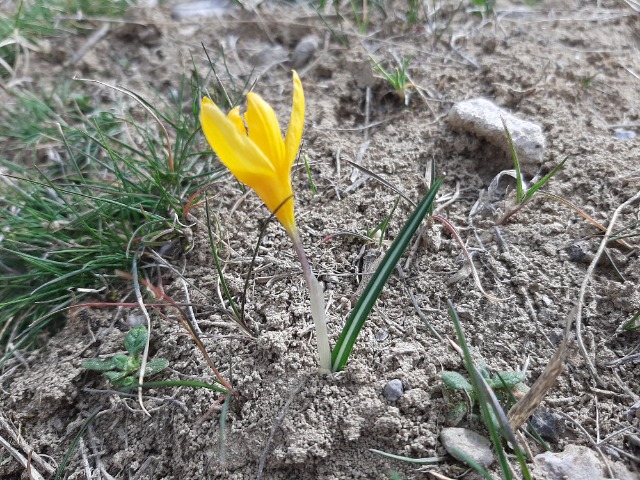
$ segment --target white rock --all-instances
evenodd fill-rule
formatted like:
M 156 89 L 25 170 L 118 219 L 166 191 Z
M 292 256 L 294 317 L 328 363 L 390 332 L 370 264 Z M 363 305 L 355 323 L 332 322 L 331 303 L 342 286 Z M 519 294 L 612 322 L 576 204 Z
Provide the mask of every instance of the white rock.
M 535 478 L 550 480 L 604 480 L 607 476 L 601 461 L 597 454 L 592 450 L 586 447 L 573 445 L 566 445 L 565 451 L 557 453 L 547 452 L 537 455 L 534 460 L 535 466 Z M 618 462 L 610 461 L 610 466 L 613 468 L 616 478 L 625 480 L 634 478 L 634 474 L 628 471 L 624 465 Z
M 457 451 L 462 452 L 482 466 L 487 467 L 493 463 L 494 457 L 491 448 L 491 442 L 481 435 L 471 430 L 463 428 L 444 428 L 440 434 L 440 440 L 443 446 L 448 453 L 455 458 L 463 462 L 464 460 Z
M 213 16 L 220 17 L 232 11 L 235 7 L 233 3 L 229 0 L 198 0 L 179 4 L 174 7 L 171 12 L 172 18 L 178 20 L 195 17 L 209 17 Z
M 520 119 L 486 99 L 476 98 L 456 103 L 449 112 L 447 121 L 453 129 L 474 134 L 497 146 L 510 155 L 510 149 L 502 121 L 504 120 L 511 135 L 519 160 L 524 163 L 529 162 L 539 163 L 543 160 L 545 145 L 545 139 L 541 126 L 535 123 Z

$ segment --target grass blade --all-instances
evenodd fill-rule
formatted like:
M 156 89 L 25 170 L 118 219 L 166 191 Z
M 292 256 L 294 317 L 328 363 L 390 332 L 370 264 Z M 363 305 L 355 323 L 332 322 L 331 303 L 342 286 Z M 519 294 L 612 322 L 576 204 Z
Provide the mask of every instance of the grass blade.
M 436 457 L 418 458 L 416 459 L 408 457 L 392 454 L 380 450 L 374 449 L 368 449 L 373 453 L 377 454 L 390 459 L 399 460 L 411 463 L 418 464 L 430 464 L 442 462 L 448 460 L 448 457 Z
M 505 480 L 511 480 L 513 477 L 506 457 L 506 453 L 502 445 L 500 434 L 497 429 L 494 420 L 495 416 L 492 415 L 491 402 L 487 397 L 485 388 L 486 382 L 483 382 L 483 377 L 478 371 L 474 364 L 462 330 L 457 312 L 449 299 L 448 303 L 449 313 L 454 325 L 460 346 L 463 353 L 465 365 L 478 398 L 478 402 L 481 408 L 482 417 L 491 437 L 492 442 L 496 451 Z
M 452 452 L 453 452 L 468 465 L 483 477 L 487 480 L 494 480 L 492 476 L 486 471 L 486 469 L 464 452 L 458 449 L 452 448 Z
M 528 201 L 534 195 L 537 190 L 541 188 L 554 176 L 563 168 L 568 158 L 568 156 L 550 172 L 532 186 L 526 193 L 523 199 L 523 203 Z
M 516 172 L 517 203 L 520 204 L 523 202 L 524 196 L 524 192 L 523 181 L 519 161 L 511 135 L 508 129 L 505 121 L 501 118 L 504 129 L 506 134 L 514 164 L 514 168 Z
M 332 354 L 332 371 L 341 371 L 346 364 L 354 344 L 366 320 L 384 286 L 391 275 L 424 217 L 428 212 L 442 183 L 443 178 L 439 178 L 432 186 L 405 224 L 402 230 L 391 246 L 371 279 L 365 288 L 340 335 Z
M 205 196 L 205 210 L 207 221 L 208 234 L 211 248 L 217 272 L 225 295 L 231 306 L 234 316 L 234 320 L 243 327 L 244 330 L 248 332 L 249 330 L 236 306 L 227 284 L 220 264 L 215 241 L 213 237 L 209 207 L 208 198 Z

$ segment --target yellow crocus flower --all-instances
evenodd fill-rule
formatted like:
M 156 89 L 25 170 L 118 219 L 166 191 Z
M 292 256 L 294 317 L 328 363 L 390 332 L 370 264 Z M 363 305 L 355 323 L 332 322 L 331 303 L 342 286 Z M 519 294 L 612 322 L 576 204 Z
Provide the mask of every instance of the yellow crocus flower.
M 225 115 L 209 98 L 203 98 L 201 107 L 200 120 L 205 137 L 221 161 L 237 179 L 255 191 L 286 229 L 301 263 L 303 274 L 310 291 L 311 311 L 317 333 L 319 364 L 322 369 L 328 371 L 331 366 L 331 355 L 325 318 L 323 292 L 313 273 L 305 253 L 295 224 L 291 174 L 291 170 L 299 149 L 303 131 L 305 104 L 303 89 L 297 73 L 293 71 L 293 97 L 291 114 L 286 134 L 283 139 L 275 111 L 258 95 L 251 92 L 247 94 L 247 108 L 243 119 L 238 106 Z
M 292 238 L 297 236 L 294 215 L 294 206 L 291 179 L 291 170 L 299 149 L 303 131 L 305 104 L 303 89 L 297 73 L 293 70 L 293 98 L 291 115 L 284 140 L 273 108 L 258 95 L 252 92 L 247 94 L 247 109 L 243 119 L 238 106 L 225 115 L 207 96 L 202 101 L 200 119 L 203 131 L 208 142 L 221 161 L 233 174 L 238 180 L 254 190 L 278 219 Z

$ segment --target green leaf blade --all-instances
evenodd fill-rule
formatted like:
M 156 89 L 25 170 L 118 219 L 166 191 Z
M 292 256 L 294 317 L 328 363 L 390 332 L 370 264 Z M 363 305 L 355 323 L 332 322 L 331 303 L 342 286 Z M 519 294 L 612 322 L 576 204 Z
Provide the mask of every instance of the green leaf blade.
M 446 386 L 454 390 L 463 390 L 469 392 L 473 390 L 473 386 L 469 382 L 464 376 L 457 372 L 449 371 L 444 371 L 440 373 L 441 380 L 442 379 Z
M 523 203 L 524 195 L 525 195 L 521 170 L 519 161 L 515 147 L 511 135 L 503 118 L 501 119 L 509 145 L 511 154 L 514 164 L 514 168 L 516 172 L 516 183 L 517 203 L 519 204 Z
M 354 344 L 366 320 L 383 288 L 393 271 L 423 219 L 428 212 L 444 179 L 439 177 L 406 222 L 402 230 L 391 246 L 364 290 L 349 318 L 332 352 L 332 371 L 336 372 L 342 370 L 346 364 Z
M 141 325 L 134 327 L 129 331 L 125 337 L 124 342 L 125 349 L 132 355 L 138 355 L 145 347 L 148 338 L 147 331 L 145 327 Z
M 543 187 L 547 182 L 561 170 L 563 169 L 568 157 L 567 157 L 550 172 L 532 186 L 526 193 L 523 200 L 523 203 L 529 201 L 536 192 L 538 190 Z

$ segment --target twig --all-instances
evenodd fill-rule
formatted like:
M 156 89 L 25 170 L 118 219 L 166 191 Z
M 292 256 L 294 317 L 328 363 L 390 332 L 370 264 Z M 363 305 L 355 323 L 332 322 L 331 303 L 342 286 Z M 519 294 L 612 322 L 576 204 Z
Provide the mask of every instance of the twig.
M 0 435 L 0 445 L 4 447 L 10 455 L 14 457 L 29 473 L 29 475 L 32 480 L 44 480 L 44 477 L 36 470 L 31 465 L 29 460 L 22 455 L 19 451 L 14 448 Z
M 12 439 L 24 453 L 25 453 L 49 475 L 55 475 L 56 469 L 44 461 L 44 459 L 37 453 L 33 449 L 15 429 L 4 416 L 0 411 L 0 427 L 8 433 Z
M 466 259 L 471 270 L 472 276 L 477 287 L 484 297 L 491 301 L 498 303 L 503 302 L 511 298 L 512 297 L 500 298 L 486 292 L 482 286 L 480 279 L 472 259 L 461 238 L 454 226 L 445 218 L 439 215 L 433 215 L 432 218 L 442 223 L 454 238 Z
M 135 295 L 139 307 L 146 319 L 147 325 L 147 338 L 141 360 L 140 370 L 138 380 L 138 384 L 143 386 L 149 351 L 151 332 L 151 321 L 150 316 L 146 308 L 140 289 L 137 267 L 137 254 L 133 256 L 132 267 L 132 276 Z M 142 386 L 138 387 L 138 400 L 143 412 L 147 415 L 150 416 L 144 405 L 142 391 Z
M 604 455 L 595 439 L 591 436 L 583 426 L 574 419 L 567 414 L 560 410 L 554 410 L 554 412 L 560 415 L 564 418 L 568 420 L 576 426 L 587 438 L 601 458 L 604 465 L 607 470 L 608 478 L 615 478 L 605 455 Z
M 437 330 L 432 326 L 424 314 L 415 297 L 411 289 L 406 281 L 406 276 L 400 265 L 397 265 L 396 269 L 398 270 L 399 276 L 407 291 L 411 300 L 415 310 L 418 316 L 427 327 L 432 334 L 440 341 L 443 342 L 444 340 Z M 434 309 L 432 311 L 438 312 L 438 310 Z
M 110 29 L 110 23 L 104 23 L 101 27 L 90 35 L 82 46 L 65 62 L 65 66 L 69 66 L 73 65 L 83 58 L 89 51 L 94 46 L 102 40 L 108 33 Z
M 84 441 L 82 437 L 79 440 L 79 448 L 81 456 L 81 464 L 84 470 L 85 478 L 87 480 L 91 480 L 92 478 L 91 468 L 89 462 L 87 454 L 87 449 Z
M 87 431 L 89 438 L 89 443 L 95 459 L 96 466 L 100 473 L 108 480 L 117 480 L 107 472 L 106 468 L 101 459 L 101 450 L 98 445 L 98 441 L 95 435 L 95 432 L 92 425 L 90 424 L 87 429 Z

